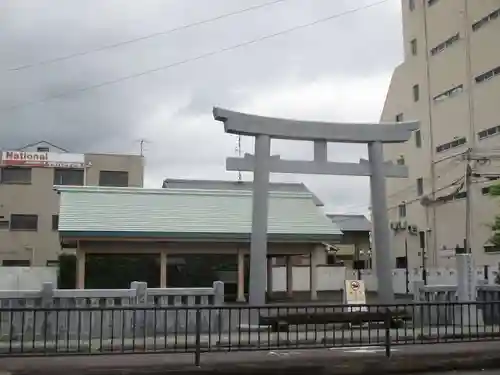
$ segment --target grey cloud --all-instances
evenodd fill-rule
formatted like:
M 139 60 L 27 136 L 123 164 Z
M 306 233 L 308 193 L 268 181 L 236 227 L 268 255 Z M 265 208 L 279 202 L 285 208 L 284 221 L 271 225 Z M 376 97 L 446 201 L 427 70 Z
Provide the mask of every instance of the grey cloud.
M 280 95 L 292 82 L 300 96 L 300 87 L 316 82 L 357 79 L 386 75 L 401 58 L 399 2 L 393 0 L 384 5 L 273 39 L 112 85 L 26 107 L 17 111 L 0 111 L 0 147 L 15 147 L 44 138 L 74 151 L 138 152 L 138 138 L 147 138 L 147 179 L 150 185 L 158 186 L 163 177 L 235 178 L 235 173 L 224 172 L 224 157 L 234 154 L 235 138 L 223 133 L 222 126 L 211 118 L 212 105 L 243 109 L 256 98 Z M 212 23 L 66 61 L 9 73 L 7 68 L 66 55 L 172 28 L 265 2 L 242 0 L 207 0 L 202 2 L 169 0 L 122 0 L 69 2 L 65 0 L 11 0 L 1 4 L 0 16 L 0 108 L 20 103 L 39 100 L 50 96 L 153 69 L 269 34 L 365 4 L 371 1 L 293 0 Z M 342 179 L 326 180 L 300 176 L 277 176 L 277 178 L 306 180 L 332 202 L 342 203 L 361 200 L 348 194 L 354 191 L 367 198 L 366 182 Z M 312 146 L 278 142 L 273 151 L 292 158 L 311 158 Z M 338 145 L 330 153 L 333 159 L 355 160 L 365 152 L 362 148 Z M 321 111 L 324 118 L 349 117 L 350 112 L 332 106 Z M 294 116 L 309 116 L 310 112 L 293 109 Z M 251 141 L 244 140 L 244 151 L 251 151 Z M 285 103 L 278 115 L 288 116 Z M 352 111 L 352 120 L 356 119 L 360 111 Z M 252 109 L 259 112 L 262 107 L 257 105 Z M 293 105 L 300 108 L 300 100 Z M 377 114 L 369 117 L 376 121 Z

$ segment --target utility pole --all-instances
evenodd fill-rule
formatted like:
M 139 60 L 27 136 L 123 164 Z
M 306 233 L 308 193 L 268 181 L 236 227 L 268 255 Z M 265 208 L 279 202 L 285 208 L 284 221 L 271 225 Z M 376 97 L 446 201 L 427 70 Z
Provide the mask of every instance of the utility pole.
M 235 150 L 238 157 L 241 157 L 242 155 L 241 135 L 242 134 L 238 134 L 237 139 L 236 148 Z M 238 170 L 237 173 L 238 173 L 237 177 L 237 181 L 240 182 L 242 181 L 242 174 L 241 170 Z
M 472 236 L 472 214 L 471 210 L 472 204 L 472 188 L 471 190 L 472 180 L 471 150 L 470 147 L 466 154 L 466 161 L 465 180 L 464 182 L 466 195 L 465 208 L 465 245 L 465 252 L 470 254 L 472 246 L 471 242 Z
M 138 142 L 140 147 L 140 156 L 144 156 L 145 149 L 145 145 L 149 143 L 152 143 L 147 140 L 148 139 L 141 139 L 143 138 L 136 140 L 133 142 Z
M 405 289 L 407 296 L 409 293 L 409 268 L 408 249 L 408 240 L 407 235 L 408 231 L 406 229 L 405 234 L 405 244 L 404 242 L 405 248 Z

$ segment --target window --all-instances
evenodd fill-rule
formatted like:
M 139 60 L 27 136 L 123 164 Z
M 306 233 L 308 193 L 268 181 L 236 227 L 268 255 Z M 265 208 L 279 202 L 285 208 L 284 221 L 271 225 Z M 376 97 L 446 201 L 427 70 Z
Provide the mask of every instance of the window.
M 124 187 L 128 187 L 128 172 L 124 171 L 100 171 L 99 180 L 99 186 L 105 186 Z
M 22 214 L 11 214 L 10 223 L 10 230 L 20 230 L 33 231 L 37 231 L 38 227 L 38 215 Z
M 472 29 L 474 32 L 478 30 L 487 24 L 494 20 L 496 20 L 500 18 L 500 8 L 496 10 L 495 10 L 472 25 Z
M 418 52 L 417 39 L 412 39 L 410 43 L 411 48 L 411 52 L 413 56 L 416 56 Z
M 467 197 L 467 192 L 465 191 L 460 192 L 456 193 L 453 197 L 454 200 L 463 199 Z
M 413 91 L 413 98 L 414 102 L 420 101 L 419 100 L 419 85 L 417 84 L 415 85 L 414 85 L 412 89 Z
M 405 269 L 408 267 L 407 258 L 408 257 L 405 256 L 401 257 L 396 257 L 396 268 L 399 269 Z
M 29 267 L 31 264 L 30 260 L 3 260 L 2 262 L 2 266 L 19 267 Z
M 436 147 L 436 152 L 438 153 L 443 152 L 452 148 L 455 148 L 463 145 L 466 144 L 467 140 L 466 137 L 459 137 L 461 138 L 457 138 L 450 142 L 440 145 Z
M 416 180 L 417 186 L 417 195 L 421 196 L 424 193 L 423 178 L 419 178 Z
M 405 165 L 405 160 L 404 155 L 400 155 L 400 156 L 397 160 L 397 164 L 400 165 Z
M 421 131 L 420 129 L 414 132 L 415 138 L 415 144 L 417 148 L 421 148 L 422 144 L 422 140 Z
M 487 187 L 483 187 L 481 190 L 482 194 L 485 195 L 489 195 L 490 193 L 490 188 L 489 186 Z
M 49 147 L 41 146 L 42 147 L 37 147 L 37 152 L 48 152 L 50 151 Z
M 476 83 L 481 83 L 489 80 L 497 76 L 500 76 L 500 66 L 497 67 L 489 71 L 475 77 L 475 79 Z
M 5 229 L 9 229 L 9 221 L 4 219 L 0 219 L 0 230 Z
M 436 102 L 437 103 L 452 97 L 462 92 L 463 92 L 463 85 L 461 84 L 459 85 L 454 87 L 444 92 L 439 94 L 433 98 L 434 102 Z
M 402 203 L 398 205 L 398 216 L 401 218 L 405 218 L 407 214 L 406 208 L 406 204 L 404 203 Z
M 498 126 L 492 127 L 484 130 L 477 133 L 478 135 L 479 140 L 481 140 L 495 135 L 500 134 L 500 125 Z
M 67 169 L 61 168 L 63 169 L 54 169 L 54 179 L 53 181 L 54 185 L 67 185 L 84 186 L 84 169 Z
M 54 174 L 53 185 L 65 185 L 84 186 L 84 169 L 55 169 Z
M 500 248 L 499 246 L 491 245 L 485 245 L 484 248 L 484 252 L 487 253 L 495 253 L 500 252 Z
M 404 117 L 403 113 L 400 113 L 396 115 L 395 118 L 395 122 L 402 122 L 404 121 Z
M 1 182 L 4 184 L 31 184 L 32 174 L 32 168 L 12 167 L 6 167 L 1 169 Z
M 326 258 L 326 261 L 327 265 L 336 265 L 337 261 L 336 263 L 336 256 L 333 254 L 328 254 Z
M 408 4 L 409 6 L 409 10 L 412 11 L 415 9 L 415 0 L 409 0 Z
M 59 222 L 59 215 L 52 215 L 52 229 L 53 231 L 57 231 L 58 230 Z
M 460 40 L 460 33 L 456 33 L 456 34 L 449 38 L 443 42 L 432 48 L 430 52 L 433 56 L 445 50 L 445 49 L 450 47 L 458 41 Z

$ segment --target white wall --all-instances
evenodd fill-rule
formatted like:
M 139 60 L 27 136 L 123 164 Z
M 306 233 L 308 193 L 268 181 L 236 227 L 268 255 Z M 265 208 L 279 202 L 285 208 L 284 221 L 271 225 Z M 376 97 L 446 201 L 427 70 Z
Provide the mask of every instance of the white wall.
M 335 267 L 321 266 L 317 268 L 318 282 L 318 291 L 338 291 L 344 288 L 344 280 L 350 280 L 357 279 L 357 271 L 343 267 Z M 457 285 L 456 270 L 449 268 L 431 268 L 427 270 L 427 280 L 429 285 Z M 310 271 L 309 267 L 293 267 L 293 291 L 310 291 Z M 278 292 L 282 292 L 286 290 L 286 267 L 273 267 L 273 291 Z M 393 269 L 393 285 L 395 293 L 402 294 L 406 293 L 406 277 L 404 269 Z M 377 281 L 373 270 L 363 270 L 361 273 L 367 291 L 377 291 Z M 409 286 L 409 291 L 412 292 L 414 281 L 422 280 L 422 271 L 419 269 L 411 269 L 408 276 Z M 488 282 L 492 285 L 498 271 L 490 268 L 488 274 Z M 483 266 L 476 269 L 478 280 L 485 280 Z
M 0 290 L 40 290 L 44 282 L 50 282 L 57 286 L 57 267 L 0 267 Z

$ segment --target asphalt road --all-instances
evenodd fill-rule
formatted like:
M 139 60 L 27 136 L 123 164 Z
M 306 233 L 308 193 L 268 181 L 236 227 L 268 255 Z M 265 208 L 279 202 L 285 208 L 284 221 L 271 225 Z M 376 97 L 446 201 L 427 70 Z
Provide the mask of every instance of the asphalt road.
M 214 373 L 223 374 L 245 374 L 256 373 L 277 375 L 288 373 L 293 369 L 302 373 L 313 372 L 324 374 L 338 374 L 347 369 L 354 371 L 348 373 L 364 374 L 369 373 L 374 375 L 391 373 L 398 374 L 393 370 L 405 369 L 405 373 L 416 370 L 414 366 L 421 366 L 427 363 L 432 365 L 448 363 L 452 360 L 472 363 L 479 366 L 488 360 L 495 359 L 494 364 L 500 364 L 500 342 L 422 345 L 397 346 L 393 348 L 391 360 L 387 362 L 384 347 L 335 348 L 331 349 L 258 352 L 207 353 L 201 355 L 201 369 L 204 374 Z M 131 354 L 129 355 L 106 355 L 63 357 L 36 357 L 2 358 L 0 362 L 0 371 L 7 371 L 13 374 L 45 375 L 68 374 L 76 375 L 83 374 L 105 375 L 126 373 L 133 374 L 163 374 L 169 371 L 173 374 L 196 374 L 193 354 L 166 355 L 162 354 Z M 454 373 L 457 375 L 489 375 L 487 371 Z M 391 370 L 386 372 L 387 366 L 391 366 Z M 499 374 L 498 370 L 489 374 Z

